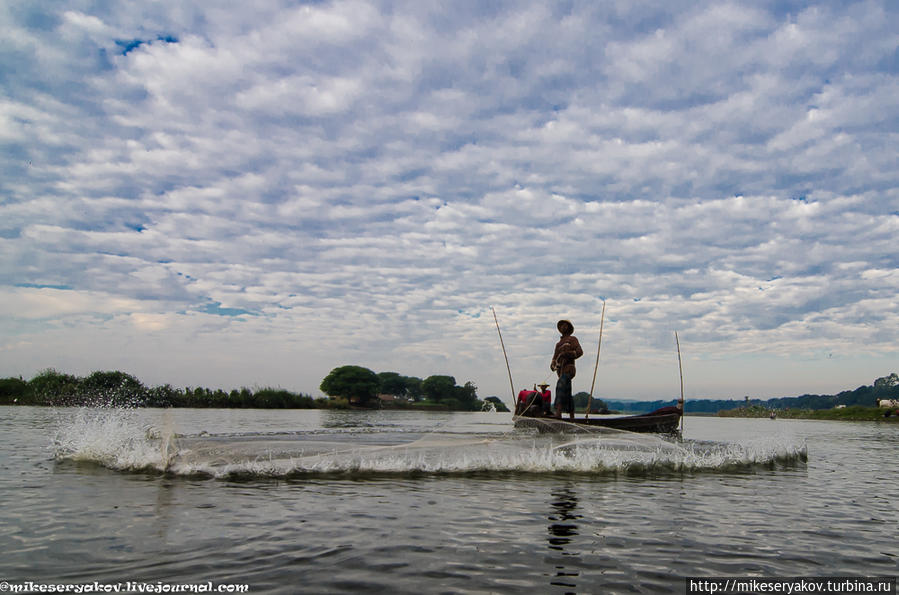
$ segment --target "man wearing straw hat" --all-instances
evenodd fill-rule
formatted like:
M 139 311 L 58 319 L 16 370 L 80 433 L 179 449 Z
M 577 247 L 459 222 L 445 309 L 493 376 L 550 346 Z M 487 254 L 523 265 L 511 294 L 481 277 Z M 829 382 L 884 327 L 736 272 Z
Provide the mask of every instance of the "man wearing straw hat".
M 558 376 L 556 391 L 555 416 L 560 419 L 563 408 L 568 411 L 570 419 L 574 420 L 574 405 L 571 382 L 576 373 L 575 360 L 584 354 L 577 338 L 573 336 L 574 328 L 571 322 L 563 319 L 557 322 L 557 328 L 562 336 L 556 345 L 551 364 L 551 370 L 556 372 Z

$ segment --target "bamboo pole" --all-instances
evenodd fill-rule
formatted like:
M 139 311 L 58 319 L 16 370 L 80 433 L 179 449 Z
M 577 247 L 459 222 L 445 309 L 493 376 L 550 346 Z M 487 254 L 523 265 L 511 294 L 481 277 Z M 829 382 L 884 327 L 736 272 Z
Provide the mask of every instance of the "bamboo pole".
M 504 344 L 497 317 L 494 309 L 491 305 L 491 311 L 492 311 L 499 337 L 507 369 L 512 397 L 512 407 L 513 415 L 515 414 L 516 404 L 514 385 L 512 378 L 511 371 L 507 354 Z
M 589 418 L 589 414 L 592 403 L 600 356 L 604 321 L 604 314 L 606 303 L 604 299 L 601 316 L 601 322 L 596 360 L 590 394 L 588 398 L 585 415 L 585 419 Z
M 679 345 L 679 340 L 677 332 L 675 330 L 675 335 L 677 350 L 679 367 L 680 383 L 680 392 L 679 407 L 681 411 L 681 434 L 683 433 L 684 419 L 684 393 L 683 374 L 681 353 Z

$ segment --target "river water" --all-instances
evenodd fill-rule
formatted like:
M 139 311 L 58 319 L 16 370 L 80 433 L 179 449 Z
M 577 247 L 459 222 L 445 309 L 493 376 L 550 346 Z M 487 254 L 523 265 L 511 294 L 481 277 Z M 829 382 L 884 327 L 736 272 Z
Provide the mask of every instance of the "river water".
M 139 410 L 0 407 L 0 581 L 69 584 L 130 582 L 248 584 L 250 593 L 683 593 L 687 576 L 896 576 L 899 572 L 899 483 L 896 460 L 899 449 L 899 425 L 867 423 L 686 417 L 683 441 L 614 431 L 549 437 L 513 428 L 509 413 L 344 412 L 312 410 Z

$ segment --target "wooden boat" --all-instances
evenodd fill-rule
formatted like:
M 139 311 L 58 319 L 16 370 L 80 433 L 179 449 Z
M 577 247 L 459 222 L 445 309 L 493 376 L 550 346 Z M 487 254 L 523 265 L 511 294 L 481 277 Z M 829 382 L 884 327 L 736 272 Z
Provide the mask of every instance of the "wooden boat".
M 559 418 L 544 415 L 531 409 L 515 417 L 515 428 L 535 428 L 542 432 L 577 432 L 589 428 L 608 428 L 633 432 L 671 434 L 677 434 L 682 414 L 680 407 L 667 406 L 648 413 L 628 416 L 614 417 L 575 417 L 574 421 L 565 417 Z
M 589 428 L 606 428 L 634 432 L 671 434 L 680 435 L 679 426 L 682 419 L 684 408 L 683 372 L 678 334 L 675 330 L 680 378 L 680 397 L 676 406 L 663 407 L 648 413 L 628 416 L 614 417 L 590 418 L 586 415 L 581 418 L 556 418 L 545 409 L 546 405 L 541 400 L 522 402 L 515 400 L 514 424 L 516 428 L 536 428 L 542 432 L 572 432 L 583 431 Z M 507 367 L 511 389 L 515 398 L 514 385 L 495 310 L 491 307 Z M 595 382 L 599 361 L 605 305 L 603 301 L 599 340 L 594 377 Z M 590 398 L 592 399 L 593 388 L 591 384 Z

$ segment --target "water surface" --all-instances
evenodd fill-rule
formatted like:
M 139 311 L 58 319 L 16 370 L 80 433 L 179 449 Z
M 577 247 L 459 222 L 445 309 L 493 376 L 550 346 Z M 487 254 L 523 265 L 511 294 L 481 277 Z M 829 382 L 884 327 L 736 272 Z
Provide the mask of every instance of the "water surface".
M 119 581 L 248 583 L 252 592 L 529 593 L 681 593 L 685 576 L 751 575 L 756 576 L 896 576 L 899 563 L 895 454 L 899 445 L 899 428 L 878 423 L 687 418 L 683 442 L 618 432 L 553 437 L 513 430 L 509 414 L 236 410 L 110 410 L 6 407 L 2 408 L 0 517 L 0 579 L 60 582 Z

